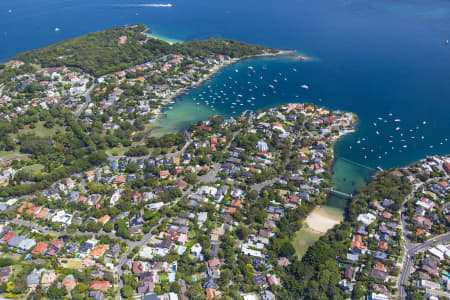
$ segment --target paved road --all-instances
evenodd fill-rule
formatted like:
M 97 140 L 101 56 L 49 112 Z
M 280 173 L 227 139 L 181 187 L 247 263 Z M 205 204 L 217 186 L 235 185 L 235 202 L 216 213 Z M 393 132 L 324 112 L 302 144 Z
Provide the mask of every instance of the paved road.
M 450 232 L 445 234 L 435 237 L 425 242 L 414 246 L 407 251 L 403 265 L 402 270 L 399 281 L 400 291 L 400 298 L 405 300 L 407 295 L 405 287 L 405 283 L 408 282 L 411 270 L 414 264 L 413 257 L 418 253 L 426 250 L 432 247 L 436 244 L 445 243 L 450 241 Z
M 258 195 L 264 188 L 265 187 L 269 185 L 272 185 L 281 179 L 278 177 L 275 178 L 271 179 L 258 184 L 252 185 L 251 188 L 252 189 L 258 192 Z
M 129 243 L 127 251 L 123 254 L 116 267 L 116 272 L 118 279 L 118 292 L 119 294 L 123 286 L 123 282 L 122 278 L 123 272 L 122 266 L 127 263 L 130 259 L 129 260 L 128 256 L 135 247 L 141 248 L 148 243 L 148 241 L 152 238 L 153 234 L 153 231 L 161 224 L 162 220 L 162 218 L 157 224 L 153 226 L 147 234 L 139 241 Z
M 442 234 L 444 235 L 437 236 L 423 243 L 417 244 L 412 243 L 407 237 L 407 223 L 404 216 L 405 208 L 405 204 L 412 199 L 413 199 L 418 189 L 422 187 L 424 183 L 420 183 L 415 185 L 412 192 L 406 197 L 402 205 L 401 212 L 401 220 L 402 236 L 404 243 L 405 251 L 405 255 L 403 260 L 403 264 L 401 272 L 398 283 L 398 287 L 400 292 L 400 299 L 406 299 L 407 293 L 405 284 L 408 282 L 411 271 L 411 269 L 414 265 L 413 256 L 418 253 L 426 250 L 435 245 L 433 244 L 439 243 L 450 242 L 450 233 Z M 427 183 L 431 181 L 440 180 L 444 178 L 440 177 L 438 178 L 430 178 Z
M 208 183 L 214 182 L 217 180 L 216 176 L 220 169 L 222 165 L 221 163 L 217 163 L 214 168 L 207 173 L 207 174 L 200 176 L 199 175 L 199 180 L 203 182 Z M 225 151 L 227 151 L 231 145 L 234 139 L 240 132 L 240 130 L 233 132 L 233 135 L 231 140 L 225 149 Z
M 93 83 L 91 87 L 86 91 L 84 95 L 85 99 L 86 99 L 84 103 L 74 114 L 74 119 L 78 119 L 82 111 L 88 106 L 91 101 L 91 93 L 93 89 L 94 89 L 96 85 L 93 79 Z
M 38 231 L 42 234 L 46 235 L 51 234 L 58 238 L 61 236 L 67 235 L 71 236 L 72 235 L 89 235 L 93 236 L 98 237 L 102 235 L 108 236 L 115 239 L 119 239 L 124 242 L 130 245 L 137 242 L 125 239 L 117 235 L 113 232 L 103 232 L 105 231 L 95 233 L 87 231 L 85 232 L 78 231 L 73 233 L 62 231 L 55 231 L 41 226 L 36 224 L 29 221 L 17 219 L 13 219 L 9 220 L 5 220 L 5 221 L 18 225 L 24 226 Z

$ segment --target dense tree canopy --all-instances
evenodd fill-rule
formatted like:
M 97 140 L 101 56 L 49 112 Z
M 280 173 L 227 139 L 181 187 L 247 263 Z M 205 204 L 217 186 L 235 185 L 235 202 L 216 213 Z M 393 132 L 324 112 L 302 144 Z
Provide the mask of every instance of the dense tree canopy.
M 275 52 L 276 50 L 235 41 L 231 40 L 213 39 L 202 41 L 196 40 L 173 45 L 161 40 L 150 38 L 144 33 L 146 29 L 143 24 L 129 26 L 122 26 L 89 34 L 64 41 L 51 46 L 19 54 L 14 58 L 30 63 L 36 63 L 42 66 L 66 66 L 79 68 L 93 75 L 98 76 L 117 71 L 158 58 L 165 55 L 176 53 L 189 56 L 202 57 L 217 55 L 225 55 L 235 58 L 261 54 L 265 52 Z M 127 36 L 126 43 L 119 45 L 118 41 L 120 36 Z

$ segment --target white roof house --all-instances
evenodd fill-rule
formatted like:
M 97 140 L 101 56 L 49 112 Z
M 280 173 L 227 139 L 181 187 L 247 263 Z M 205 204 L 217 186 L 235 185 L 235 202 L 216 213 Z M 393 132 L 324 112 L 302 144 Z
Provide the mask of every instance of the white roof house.
M 197 243 L 193 245 L 190 251 L 195 257 L 199 257 L 201 255 L 202 249 L 201 245 L 198 243 Z
M 440 244 L 436 246 L 437 249 L 443 253 L 446 257 L 450 257 L 450 250 L 448 246 L 449 245 L 444 245 Z
M 110 200 L 110 205 L 111 207 L 116 205 L 117 203 L 120 199 L 121 194 L 121 190 L 116 190 L 116 191 L 112 196 Z
M 217 192 L 217 188 L 209 186 L 201 186 L 198 191 L 197 193 L 200 195 L 206 195 L 212 197 L 214 197 L 215 196 Z
M 202 224 L 206 221 L 208 214 L 207 212 L 199 212 L 197 215 L 198 219 L 198 223 L 201 224 Z
M 255 294 L 245 294 L 247 295 L 242 295 L 243 299 L 246 300 L 257 300 L 259 299 L 257 295 Z
M 248 256 L 261 257 L 261 258 L 265 256 L 260 252 L 260 251 L 249 248 L 247 244 L 244 244 L 241 249 L 242 253 Z
M 376 216 L 370 213 L 365 213 L 367 214 L 360 214 L 357 219 L 358 221 L 367 226 L 374 222 L 376 220 Z
M 261 152 L 265 152 L 268 151 L 268 146 L 266 142 L 262 140 L 259 140 L 256 146 L 256 149 Z
M 416 205 L 420 206 L 427 210 L 429 210 L 433 208 L 435 203 L 429 199 L 424 197 L 421 198 L 421 199 L 416 202 Z
M 66 226 L 70 225 L 72 221 L 73 215 L 69 214 L 64 211 L 57 211 L 55 215 L 53 216 L 52 221 L 52 222 L 57 223 L 59 223 Z
M 159 210 L 163 205 L 164 207 L 164 202 L 155 202 L 157 203 L 153 203 L 145 205 L 146 208 L 152 210 Z
M 25 252 L 29 250 L 35 246 L 36 245 L 36 241 L 32 239 L 25 239 L 20 243 L 18 247 L 19 249 L 20 250 Z
M 440 288 L 440 283 L 435 282 L 427 280 L 421 280 L 420 282 L 420 286 L 423 288 L 437 290 L 441 289 Z
M 428 252 L 437 257 L 441 260 L 444 258 L 444 253 L 439 250 L 436 248 L 430 248 L 428 251 Z
M 376 293 L 372 292 L 370 295 L 370 299 L 373 300 L 389 300 L 389 297 L 385 295 L 380 293 Z
M 167 298 L 165 299 L 170 300 L 177 300 L 179 299 L 177 294 L 172 292 L 170 292 L 167 296 Z
M 153 256 L 153 249 L 151 247 L 145 246 L 144 247 L 143 246 L 139 252 L 139 256 L 142 258 L 151 259 Z

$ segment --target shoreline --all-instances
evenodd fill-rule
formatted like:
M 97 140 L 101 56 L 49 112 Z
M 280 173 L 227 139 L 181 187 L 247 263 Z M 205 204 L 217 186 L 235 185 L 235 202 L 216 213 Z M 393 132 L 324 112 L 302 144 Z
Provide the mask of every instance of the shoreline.
M 182 40 L 174 39 L 167 37 L 166 37 L 153 33 L 146 32 L 145 34 L 149 37 L 154 39 L 163 41 L 169 43 L 171 45 L 178 43 L 183 43 L 184 41 Z
M 301 222 L 301 227 L 295 234 L 294 246 L 296 250 L 296 254 L 300 260 L 307 250 L 311 246 L 322 236 L 329 230 L 343 221 L 345 210 L 327 205 L 328 202 L 331 196 L 331 192 L 327 192 L 326 199 L 327 199 L 325 203 L 314 206 L 304 219 Z M 346 136 L 355 132 L 353 131 L 338 136 L 332 143 L 331 152 L 332 156 L 330 162 L 330 180 L 332 184 L 332 169 L 338 159 L 335 149 L 336 145 Z M 357 123 L 358 118 L 356 114 L 352 112 L 349 112 L 353 115 L 351 125 L 354 127 Z
M 317 206 L 309 213 L 304 222 L 305 226 L 305 230 L 309 229 L 321 235 L 325 233 L 330 229 L 342 222 L 343 216 L 340 217 L 336 216 L 332 216 L 331 212 L 326 211 L 327 206 L 320 205 Z
M 169 103 L 173 101 L 176 102 L 175 98 L 184 94 L 188 93 L 191 89 L 199 86 L 206 81 L 210 79 L 220 71 L 227 67 L 237 63 L 244 60 L 253 58 L 274 56 L 287 55 L 292 54 L 297 52 L 294 50 L 279 50 L 273 53 L 267 52 L 255 55 L 240 57 L 242 58 L 232 58 L 231 61 L 221 66 L 215 66 L 211 69 L 211 73 L 204 75 L 198 82 L 193 82 L 191 86 L 183 88 L 179 91 L 163 100 L 160 109 L 160 113 L 155 115 L 156 119 L 162 119 L 167 113 L 162 112 L 168 110 L 168 107 L 176 103 Z M 156 122 L 150 122 L 153 124 Z
M 297 256 L 301 259 L 306 252 L 308 248 L 312 246 L 319 238 L 338 225 L 345 221 L 346 209 L 350 200 L 345 199 L 345 205 L 339 205 L 340 200 L 336 201 L 340 197 L 328 193 L 326 202 L 313 208 L 303 220 L 301 228 L 296 233 L 294 245 L 296 249 Z M 355 169 L 353 164 L 341 160 L 343 157 L 338 154 L 336 148 L 348 134 L 336 140 L 333 146 L 333 161 L 331 167 L 336 175 L 332 175 L 331 182 L 338 190 L 343 188 L 343 192 L 351 192 L 343 187 L 340 181 L 348 176 L 352 177 L 356 173 L 359 175 L 363 174 L 361 170 Z M 351 191 L 353 192 L 370 183 L 366 175 L 359 178 L 365 182 L 360 182 L 355 187 L 352 183 Z M 357 114 L 353 113 L 353 122 L 354 132 L 357 131 L 360 120 Z

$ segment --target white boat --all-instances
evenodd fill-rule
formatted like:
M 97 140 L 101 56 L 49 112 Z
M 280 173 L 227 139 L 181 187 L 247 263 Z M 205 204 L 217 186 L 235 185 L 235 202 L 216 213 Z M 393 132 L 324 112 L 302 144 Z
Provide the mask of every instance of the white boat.
M 301 88 L 305 89 L 309 89 L 309 86 L 305 84 L 300 86 L 302 87 Z
M 294 67 L 293 70 L 295 73 L 297 71 Z
M 400 129 L 400 127 L 395 128 L 396 131 L 399 131 Z
M 167 4 L 142 4 L 139 6 L 148 7 L 172 7 L 173 5 L 169 3 Z
M 60 31 L 60 28 L 56 27 L 55 29 L 55 33 L 56 32 Z
M 395 119 L 394 122 L 400 122 L 402 120 L 398 119 Z
M 269 88 L 275 89 L 274 88 L 274 86 L 270 84 L 269 83 Z

